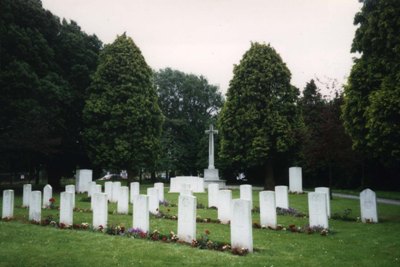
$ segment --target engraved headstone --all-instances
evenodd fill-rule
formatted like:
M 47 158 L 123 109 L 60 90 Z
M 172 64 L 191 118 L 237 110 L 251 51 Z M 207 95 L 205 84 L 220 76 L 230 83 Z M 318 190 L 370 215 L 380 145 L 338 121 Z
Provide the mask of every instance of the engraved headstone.
M 276 207 L 287 209 L 289 208 L 288 188 L 287 186 L 286 186 L 275 186 L 275 193 Z
M 196 202 L 196 197 L 191 196 L 187 195 L 180 195 L 178 202 L 178 229 L 177 233 L 179 240 L 189 243 L 196 239 Z
M 231 244 L 232 248 L 243 248 L 248 249 L 251 253 L 253 250 L 253 245 L 252 222 L 252 213 L 251 211 L 250 200 L 236 199 L 232 200 L 231 209 L 232 213 L 231 218 L 230 233 L 231 231 Z
M 242 184 L 244 185 L 240 185 L 240 199 L 247 200 L 249 200 L 251 204 L 251 208 L 253 207 L 252 192 L 252 185 L 246 184 Z
M 76 192 L 81 193 L 88 192 L 89 190 L 89 183 L 92 182 L 92 170 L 88 169 L 80 169 L 76 170 Z
M 331 215 L 330 198 L 330 189 L 327 187 L 317 187 L 316 189 L 315 187 L 315 192 L 324 193 L 326 196 L 327 212 L 328 217 L 329 219 Z
M 50 200 L 52 197 L 52 189 L 51 185 L 47 184 L 48 185 L 44 186 L 43 193 L 43 208 L 49 208 L 51 203 Z
M 303 192 L 302 185 L 302 168 L 300 167 L 292 167 L 290 168 L 289 169 L 289 191 L 295 193 L 301 193 Z
M 111 202 L 113 203 L 117 203 L 119 198 L 120 190 L 121 186 L 121 182 L 117 181 L 115 181 L 114 183 L 113 181 L 112 188 L 112 195 Z
M 37 222 L 41 222 L 41 210 L 42 206 L 41 205 L 42 195 L 41 191 L 32 191 L 30 195 L 29 208 L 29 220 L 32 221 Z
M 23 187 L 23 207 L 29 207 L 30 196 L 32 189 L 32 185 L 30 184 L 24 184 Z
M 96 193 L 92 195 L 94 199 L 93 216 L 93 227 L 96 229 L 100 227 L 105 228 L 107 227 L 108 213 L 108 203 L 107 194 L 105 193 Z
M 148 232 L 149 230 L 149 196 L 145 195 L 135 195 L 133 210 L 133 228 L 135 228 L 139 229 L 144 232 Z
M 103 186 L 99 185 L 96 184 L 94 188 L 92 188 L 91 204 L 91 209 L 92 211 L 94 206 L 94 202 L 93 198 L 94 199 L 93 195 L 96 193 L 102 193 L 102 187 Z
M 65 188 L 65 192 L 73 193 L 73 208 L 75 208 L 75 185 L 66 185 Z
M 2 213 L 2 219 L 7 218 L 11 218 L 13 217 L 14 207 L 14 190 L 4 190 L 3 193 Z
M 91 196 L 93 192 L 93 190 L 97 184 L 95 181 L 91 181 L 90 183 L 89 181 L 88 193 L 88 197 L 92 197 Z
M 328 221 L 326 201 L 326 193 L 311 192 L 309 193 L 308 194 L 308 199 L 309 219 L 309 223 L 310 227 L 318 227 L 329 228 Z
M 122 214 L 128 214 L 129 210 L 129 188 L 126 186 L 121 186 L 120 189 L 117 206 L 117 213 Z
M 60 195 L 60 223 L 62 223 L 67 227 L 72 225 L 73 223 L 73 200 L 74 194 L 69 192 L 62 192 Z
M 147 188 L 147 194 L 149 197 L 149 212 L 154 214 L 158 214 L 159 212 L 159 204 L 158 193 L 158 189 L 154 188 Z
M 212 183 L 208 185 L 208 207 L 217 207 L 218 205 L 218 200 L 219 184 L 213 183 Z
M 273 191 L 262 191 L 259 193 L 260 213 L 260 221 L 261 225 L 275 229 L 277 225 L 276 203 L 275 202 L 275 192 Z
M 112 197 L 113 183 L 112 181 L 108 181 L 104 183 L 105 188 L 104 193 L 108 194 L 107 195 L 107 200 L 111 202 L 112 201 Z
M 361 218 L 362 222 L 369 222 L 378 223 L 378 219 L 377 206 L 376 196 L 375 192 L 370 189 L 364 189 L 360 194 L 360 198 Z
M 140 194 L 140 183 L 138 182 L 134 182 L 130 183 L 130 203 L 134 204 L 135 195 L 136 196 Z
M 231 207 L 232 195 L 232 191 L 230 190 L 219 190 L 218 197 L 218 220 L 219 220 L 224 224 L 228 224 L 231 219 Z
M 159 201 L 163 202 L 164 200 L 164 184 L 162 183 L 154 183 L 154 188 L 157 188 L 158 190 Z

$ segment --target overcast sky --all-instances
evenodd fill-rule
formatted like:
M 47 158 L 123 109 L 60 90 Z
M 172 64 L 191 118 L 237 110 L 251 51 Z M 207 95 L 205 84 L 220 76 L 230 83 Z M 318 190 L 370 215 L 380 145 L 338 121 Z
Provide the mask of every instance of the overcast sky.
M 292 73 L 292 84 L 303 89 L 307 81 L 317 77 L 325 81 L 336 78 L 340 84 L 345 82 L 352 65 L 352 59 L 355 55 L 349 52 L 356 27 L 352 25 L 354 16 L 361 8 L 361 4 L 356 0 L 112 0 L 42 0 L 43 6 L 59 17 L 74 20 L 89 34 L 96 34 L 103 43 L 110 43 L 125 31 L 140 48 L 148 64 L 154 69 L 169 67 L 188 73 L 205 76 L 211 84 L 219 85 L 221 91 L 225 94 L 233 75 L 233 65 L 238 64 L 243 55 L 250 47 L 250 42 L 270 43 L 282 57 Z

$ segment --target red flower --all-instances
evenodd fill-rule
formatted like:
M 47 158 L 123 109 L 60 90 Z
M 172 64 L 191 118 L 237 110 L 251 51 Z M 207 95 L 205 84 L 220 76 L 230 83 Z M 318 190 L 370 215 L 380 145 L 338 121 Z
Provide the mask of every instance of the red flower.
M 54 203 L 55 203 L 56 199 L 52 197 L 52 198 L 49 199 L 49 202 Z
M 207 235 L 211 234 L 210 233 L 210 232 L 207 228 L 205 231 L 206 236 Z

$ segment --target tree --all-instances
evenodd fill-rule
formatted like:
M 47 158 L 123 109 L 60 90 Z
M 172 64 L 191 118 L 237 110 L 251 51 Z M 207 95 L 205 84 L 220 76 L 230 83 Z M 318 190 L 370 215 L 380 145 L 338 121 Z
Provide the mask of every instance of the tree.
M 152 170 L 159 152 L 160 134 L 163 121 L 163 117 L 157 102 L 157 95 L 153 83 L 153 72 L 146 63 L 139 49 L 125 33 L 117 38 L 113 43 L 104 47 L 99 56 L 99 63 L 89 90 L 89 96 L 83 111 L 85 126 L 83 134 L 88 153 L 92 161 L 99 167 L 115 170 L 127 169 L 130 177 L 144 169 Z
M 237 170 L 254 167 L 262 167 L 264 171 L 264 184 L 266 189 L 272 189 L 274 185 L 273 164 L 283 153 L 288 152 L 296 142 L 296 130 L 302 126 L 296 102 L 299 91 L 290 84 L 291 73 L 277 52 L 269 45 L 252 43 L 250 49 L 246 52 L 238 65 L 234 67 L 234 76 L 230 83 L 225 104 L 222 110 L 219 120 L 219 127 L 222 139 L 220 156 Z
M 167 68 L 159 71 L 155 74 L 155 83 L 157 88 L 159 99 L 159 104 L 165 117 L 165 122 L 163 127 L 162 142 L 162 152 L 159 163 L 159 168 L 172 172 L 189 175 L 196 175 L 207 166 L 208 146 L 208 140 L 203 131 L 208 127 L 209 123 L 213 122 L 223 103 L 223 99 L 216 86 L 210 85 L 204 77 L 191 74 L 186 74 L 179 71 Z

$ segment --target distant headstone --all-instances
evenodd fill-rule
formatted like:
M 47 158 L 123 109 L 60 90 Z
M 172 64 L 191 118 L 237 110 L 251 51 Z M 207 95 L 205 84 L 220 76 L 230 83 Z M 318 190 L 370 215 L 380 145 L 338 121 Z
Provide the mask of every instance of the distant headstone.
M 23 187 L 23 207 L 29 207 L 30 196 L 32 189 L 32 185 L 30 184 L 24 184 Z
M 149 212 L 154 214 L 158 214 L 159 212 L 159 204 L 158 193 L 158 189 L 156 188 L 147 188 L 147 194 L 149 197 Z
M 92 189 L 91 204 L 91 209 L 92 211 L 94 206 L 94 202 L 93 198 L 94 199 L 93 195 L 96 193 L 102 193 L 102 186 L 100 185 L 95 185 L 94 189 L 93 187 Z
M 75 208 L 75 185 L 66 185 L 65 188 L 65 192 L 73 193 L 73 208 Z
M 204 179 L 200 177 L 190 176 L 178 176 L 170 179 L 170 193 L 178 193 L 180 192 L 182 188 L 181 184 L 188 184 L 190 188 L 189 189 L 196 193 L 204 192 Z
M 74 194 L 69 192 L 62 192 L 60 195 L 60 223 L 64 223 L 67 227 L 72 225 L 73 223 L 73 202 Z
M 108 213 L 108 203 L 107 194 L 105 193 L 96 193 L 92 195 L 94 199 L 93 216 L 93 227 L 96 229 L 100 227 L 106 228 L 107 227 Z
M 134 204 L 135 195 L 136 196 L 140 194 L 140 183 L 138 182 L 134 182 L 130 183 L 130 203 Z
M 289 191 L 295 193 L 301 193 L 303 192 L 302 185 L 302 168 L 300 167 L 292 167 L 290 168 L 289 169 Z
M 252 222 L 252 213 L 251 211 L 250 200 L 236 199 L 232 200 L 231 209 L 232 213 L 231 218 L 230 230 L 231 234 L 231 248 L 243 248 L 248 249 L 251 253 L 253 250 L 253 245 Z
M 364 189 L 360 194 L 361 219 L 363 223 L 369 222 L 372 223 L 378 223 L 378 219 L 377 206 L 376 196 L 375 192 L 370 189 Z
M 139 229 L 143 232 L 148 232 L 149 230 L 149 196 L 145 195 L 142 195 L 138 194 L 140 195 L 135 195 L 133 210 L 133 228 L 135 228 Z
M 41 222 L 41 210 L 42 206 L 41 205 L 42 195 L 41 191 L 32 191 L 30 195 L 29 208 L 29 220 L 32 221 L 37 222 Z
M 187 195 L 180 195 L 178 203 L 178 224 L 177 233 L 179 240 L 189 243 L 196 239 L 196 208 L 197 204 L 196 197 L 191 196 Z
M 51 185 L 47 184 L 48 185 L 44 186 L 43 191 L 43 208 L 49 208 L 51 203 L 50 200 L 52 197 L 52 189 Z
M 218 205 L 218 200 L 219 184 L 215 183 L 212 183 L 208 185 L 208 207 L 217 207 Z
M 2 213 L 2 219 L 7 218 L 11 218 L 13 217 L 14 207 L 14 190 L 4 190 L 3 193 Z
M 318 227 L 329 228 L 328 221 L 327 210 L 326 197 L 326 193 L 311 192 L 309 193 L 308 194 L 308 199 L 309 219 L 309 223 L 310 227 Z
M 118 202 L 119 194 L 121 186 L 121 182 L 117 181 L 115 181 L 114 183 L 113 181 L 112 188 L 112 196 L 111 201 L 112 203 L 116 203 Z
M 249 200 L 251 205 L 251 209 L 253 207 L 252 192 L 252 185 L 246 184 L 242 184 L 244 185 L 240 185 L 240 199 L 247 200 Z
M 327 187 L 317 187 L 316 189 L 315 187 L 315 192 L 324 193 L 326 196 L 327 212 L 328 217 L 329 219 L 331 215 L 330 198 L 330 189 Z
M 232 195 L 232 191 L 230 190 L 219 190 L 218 197 L 218 220 L 219 220 L 224 224 L 228 224 L 231 219 L 231 207 Z
M 289 208 L 288 188 L 287 186 L 275 186 L 275 193 L 276 203 L 276 207 L 287 209 Z
M 89 183 L 92 182 L 92 170 L 86 169 L 80 169 L 76 170 L 76 192 L 81 193 L 88 192 L 89 190 Z
M 91 197 L 93 189 L 96 187 L 97 183 L 95 181 L 91 181 L 90 183 L 89 181 L 88 196 L 89 197 Z
M 158 190 L 159 201 L 164 202 L 164 184 L 162 183 L 154 183 L 154 188 L 157 188 Z
M 121 186 L 120 189 L 117 206 L 117 213 L 122 214 L 128 214 L 129 212 L 129 190 L 128 186 Z
M 193 194 L 193 192 L 189 189 L 182 189 L 180 193 L 180 195 L 187 195 L 192 196 Z
M 104 183 L 105 188 L 104 193 L 108 194 L 107 195 L 108 202 L 109 200 L 111 203 L 112 199 L 112 195 L 113 183 L 112 181 L 108 181 Z
M 262 191 L 259 193 L 260 213 L 260 224 L 265 226 L 266 227 L 270 227 L 274 229 L 276 228 L 277 224 L 276 204 L 275 201 L 275 192 L 273 191 Z

